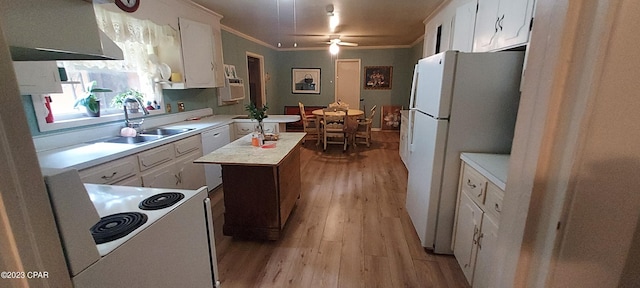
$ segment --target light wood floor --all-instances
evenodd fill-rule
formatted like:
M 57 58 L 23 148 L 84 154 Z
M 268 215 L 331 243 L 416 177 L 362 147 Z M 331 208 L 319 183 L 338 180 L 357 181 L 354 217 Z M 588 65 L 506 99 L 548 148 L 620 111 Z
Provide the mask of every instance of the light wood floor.
M 211 192 L 213 206 L 220 279 L 224 288 L 241 287 L 469 287 L 454 257 L 426 253 L 419 243 L 418 237 L 404 208 L 407 172 L 398 155 L 399 134 L 390 132 L 373 132 L 373 145 L 369 148 L 362 145 L 343 154 L 341 145 L 332 145 L 324 152 L 315 146 L 315 141 L 307 141 L 301 152 L 302 188 L 301 197 L 286 225 L 283 238 L 277 241 L 255 241 L 237 240 L 222 235 L 223 209 L 223 194 L 221 188 Z

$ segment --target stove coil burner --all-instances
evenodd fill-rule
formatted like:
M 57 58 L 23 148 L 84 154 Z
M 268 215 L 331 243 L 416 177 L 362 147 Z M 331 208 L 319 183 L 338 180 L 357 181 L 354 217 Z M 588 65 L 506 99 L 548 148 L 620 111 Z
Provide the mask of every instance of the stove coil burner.
M 162 193 L 154 195 L 145 199 L 139 204 L 139 208 L 143 210 L 156 210 L 166 208 L 171 206 L 175 204 L 184 198 L 184 194 L 176 192 L 168 192 L 166 193 Z
M 94 225 L 90 230 L 96 244 L 102 244 L 124 237 L 147 222 L 147 215 L 137 212 L 125 212 L 109 215 L 101 218 L 99 222 Z

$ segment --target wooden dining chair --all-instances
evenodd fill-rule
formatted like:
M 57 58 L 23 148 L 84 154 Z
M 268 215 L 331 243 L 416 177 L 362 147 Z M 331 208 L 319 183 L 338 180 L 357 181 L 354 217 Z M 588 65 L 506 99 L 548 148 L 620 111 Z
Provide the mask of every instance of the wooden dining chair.
M 310 136 L 316 140 L 316 145 L 320 145 L 320 134 L 319 123 L 314 115 L 306 115 L 305 107 L 303 103 L 299 102 L 299 107 L 301 119 L 303 126 L 304 130 L 307 134 L 302 142 L 304 145 L 306 137 Z
M 371 108 L 369 117 L 362 119 L 358 119 L 358 125 L 357 130 L 354 137 L 354 146 L 356 142 L 357 143 L 363 143 L 370 147 L 371 141 L 371 131 L 373 119 L 376 111 L 377 105 L 375 105 Z M 365 139 L 359 142 L 358 139 Z
M 344 109 L 339 107 L 323 108 L 323 118 L 321 124 L 322 128 L 323 150 L 326 150 L 328 144 L 339 144 L 343 145 L 343 151 L 346 151 L 348 143 L 348 137 L 347 131 L 349 126 L 347 125 L 348 121 L 348 109 Z M 343 112 L 341 113 L 335 113 L 337 112 Z

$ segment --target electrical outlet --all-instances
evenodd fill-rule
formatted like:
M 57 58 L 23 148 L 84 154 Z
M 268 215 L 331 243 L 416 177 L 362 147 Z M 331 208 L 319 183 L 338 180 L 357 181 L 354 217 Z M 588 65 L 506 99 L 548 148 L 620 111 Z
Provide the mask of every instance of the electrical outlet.
M 183 112 L 185 111 L 185 107 L 183 102 L 179 102 L 177 103 L 178 107 L 178 112 Z

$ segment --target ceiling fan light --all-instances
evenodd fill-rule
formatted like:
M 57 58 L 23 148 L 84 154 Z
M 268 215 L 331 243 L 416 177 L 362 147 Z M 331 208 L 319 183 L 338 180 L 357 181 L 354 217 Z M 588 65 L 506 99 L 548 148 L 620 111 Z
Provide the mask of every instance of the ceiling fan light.
M 329 49 L 330 53 L 334 55 L 338 53 L 339 51 L 339 47 L 336 43 L 332 43 L 329 47 Z

